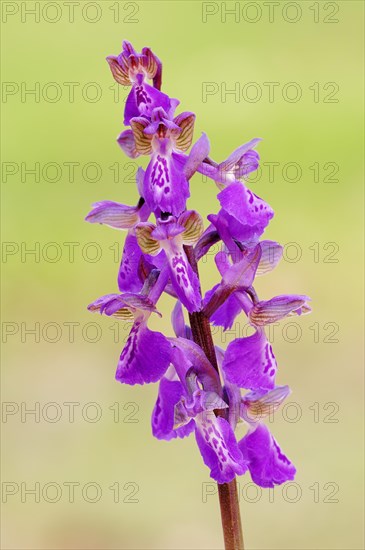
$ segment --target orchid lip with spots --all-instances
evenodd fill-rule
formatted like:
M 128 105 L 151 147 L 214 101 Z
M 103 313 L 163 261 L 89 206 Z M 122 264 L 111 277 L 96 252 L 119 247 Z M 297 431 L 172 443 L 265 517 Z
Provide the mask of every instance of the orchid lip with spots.
M 158 383 L 157 398 L 152 414 L 152 434 L 159 439 L 185 438 L 194 433 L 201 458 L 219 487 L 223 530 L 226 548 L 243 549 L 235 481 L 237 476 L 250 475 L 253 482 L 262 487 L 272 487 L 295 478 L 295 467 L 281 449 L 265 423 L 265 416 L 278 408 L 290 392 L 289 386 L 276 385 L 279 369 L 272 347 L 265 333 L 265 326 L 289 316 L 309 313 L 308 297 L 302 294 L 274 296 L 264 300 L 258 298 L 254 285 L 256 278 L 269 273 L 280 261 L 283 249 L 278 242 L 262 239 L 263 235 L 274 214 L 273 208 L 247 186 L 246 177 L 259 168 L 259 138 L 254 138 L 239 146 L 223 161 L 217 162 L 210 158 L 210 143 L 205 133 L 194 141 L 195 113 L 179 110 L 180 102 L 161 91 L 162 63 L 149 47 L 139 53 L 125 40 L 120 55 L 107 57 L 113 78 L 121 85 L 131 87 L 124 109 L 124 129 L 117 139 L 120 149 L 131 158 L 147 157 L 147 169 L 138 168 L 136 186 L 140 198 L 134 206 L 107 200 L 95 203 L 85 220 L 127 232 L 117 280 L 119 292 L 108 294 L 93 301 L 87 309 L 120 319 L 132 319 L 133 324 L 117 363 L 116 380 L 128 385 Z M 232 340 L 223 350 L 214 345 L 210 325 L 220 326 L 226 332 L 240 317 L 252 327 L 252 334 Z M 198 183 L 190 180 L 198 172 L 206 177 L 204 192 L 215 207 L 206 219 L 186 204 Z M 149 317 L 162 314 L 157 309 L 158 301 L 165 292 L 176 302 L 171 315 L 171 329 L 165 333 L 148 328 Z M 197 265 L 218 242 L 221 248 L 215 255 L 217 283 L 203 294 Z M 239 422 L 246 426 L 246 434 L 237 438 L 236 429 Z M 301 451 L 292 448 L 290 453 L 297 454 Z

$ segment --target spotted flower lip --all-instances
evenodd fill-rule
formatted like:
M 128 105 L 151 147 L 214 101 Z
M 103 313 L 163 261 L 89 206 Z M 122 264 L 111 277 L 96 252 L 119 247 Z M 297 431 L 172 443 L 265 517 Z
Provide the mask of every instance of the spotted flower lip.
M 277 365 L 271 344 L 267 340 L 264 330 L 259 328 L 250 336 L 235 339 L 228 345 L 223 362 L 222 368 L 228 381 L 242 388 L 253 390 L 270 390 L 274 388 Z
M 151 159 L 146 170 L 143 195 L 149 207 L 155 212 L 168 212 L 174 215 L 179 215 L 184 211 L 188 197 L 190 196 L 188 180 L 183 168 L 184 158 L 178 154 L 188 149 L 192 142 L 195 117 L 194 113 L 184 112 L 173 118 L 161 107 L 152 111 L 150 120 L 142 117 L 136 117 L 131 119 L 136 151 L 140 154 L 151 155 Z
M 135 229 L 138 242 L 141 249 L 145 254 L 155 255 L 164 250 L 169 265 L 171 281 L 177 295 L 189 312 L 200 310 L 201 304 L 200 286 L 198 279 L 191 266 L 186 256 L 184 249 L 184 245 L 190 245 L 197 241 L 203 229 L 201 217 L 195 211 L 187 211 L 178 218 L 170 216 L 165 220 L 159 219 L 156 225 L 150 223 L 138 224 Z
M 212 478 L 219 483 L 228 483 L 237 475 L 241 475 L 247 471 L 247 467 L 232 430 L 226 419 L 217 417 L 211 409 L 212 402 L 202 391 L 199 397 L 199 405 L 196 404 L 197 397 L 189 402 L 189 412 L 187 412 L 186 405 L 188 398 L 181 382 L 176 380 L 171 381 L 163 378 L 160 383 L 158 398 L 152 414 L 152 429 L 154 436 L 160 439 L 170 440 L 177 437 L 182 438 L 194 432 L 204 462 L 210 469 Z M 208 404 L 205 411 L 204 402 Z M 226 404 L 218 402 L 222 406 Z
M 283 454 L 277 442 L 262 421 L 273 414 L 280 406 L 290 393 L 290 388 L 286 386 L 276 386 L 271 390 L 257 390 L 246 393 L 242 398 L 234 385 L 229 393 L 233 400 L 229 402 L 231 408 L 235 402 L 240 401 L 240 415 L 249 427 L 248 432 L 237 444 L 242 453 L 243 459 L 249 470 L 253 481 L 262 488 L 271 487 L 294 479 L 296 469 L 289 459 Z
M 294 479 L 296 471 L 296 469 L 289 459 L 282 452 L 277 442 L 264 424 L 259 424 L 256 428 L 248 433 L 238 444 L 240 450 L 247 464 L 253 481 L 258 485 L 264 488 L 272 487 Z
M 269 205 L 240 182 L 236 182 L 231 184 L 223 189 L 218 195 L 218 199 L 222 207 L 223 215 L 228 216 L 228 224 L 231 230 L 232 237 L 241 242 L 252 242 L 257 241 L 264 231 L 274 214 L 273 210 Z
M 152 416 L 152 427 L 154 435 L 160 439 L 171 439 L 175 437 L 184 437 L 193 431 L 204 462 L 210 469 L 212 478 L 222 484 L 233 480 L 236 475 L 241 475 L 248 469 L 240 451 L 232 429 L 227 420 L 215 415 L 214 409 L 226 409 L 227 405 L 220 396 L 213 392 L 203 390 L 197 383 L 196 376 L 192 385 L 163 379 L 160 383 L 159 395 Z M 189 342 L 187 348 L 181 347 L 178 354 L 173 356 L 172 360 L 178 372 L 188 374 L 187 365 L 191 364 L 192 357 L 188 349 L 193 349 L 196 344 Z M 188 350 L 188 355 L 184 354 Z

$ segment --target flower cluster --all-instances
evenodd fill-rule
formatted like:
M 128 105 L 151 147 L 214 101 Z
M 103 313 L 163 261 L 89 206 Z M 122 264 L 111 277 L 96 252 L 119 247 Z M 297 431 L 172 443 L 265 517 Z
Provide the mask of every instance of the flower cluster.
M 121 55 L 107 57 L 114 78 L 120 85 L 132 87 L 125 105 L 124 124 L 128 127 L 119 135 L 118 142 L 125 154 L 134 159 L 142 155 L 149 157 L 147 169 L 138 168 L 136 185 L 140 196 L 137 206 L 129 206 L 109 201 L 97 202 L 86 218 L 87 222 L 104 224 L 127 232 L 118 276 L 119 293 L 106 295 L 89 304 L 89 310 L 121 319 L 132 318 L 133 324 L 117 366 L 116 380 L 130 385 L 159 382 L 158 396 L 152 415 L 152 434 L 159 439 L 183 438 L 194 432 L 200 452 L 214 479 L 219 483 L 229 482 L 248 470 L 254 482 L 263 487 L 272 487 L 294 478 L 296 468 L 284 454 L 263 420 L 280 405 L 290 392 L 289 387 L 276 385 L 277 363 L 271 346 L 265 334 L 265 326 L 291 315 L 301 315 L 311 310 L 304 295 L 280 295 L 264 301 L 259 299 L 253 287 L 254 279 L 271 271 L 281 259 L 282 247 L 274 241 L 259 240 L 273 216 L 272 208 L 243 184 L 247 175 L 258 168 L 259 156 L 255 148 L 261 140 L 255 139 L 237 148 L 224 162 L 216 163 L 209 156 L 209 140 L 204 133 L 193 145 L 194 112 L 176 112 L 180 102 L 161 92 L 162 63 L 148 47 L 138 54 L 130 43 L 124 41 Z M 197 171 L 217 184 L 219 207 L 217 213 L 209 215 L 206 229 L 199 213 L 186 207 L 190 192 L 190 180 Z M 225 330 L 230 329 L 238 315 L 245 315 L 252 328 L 252 335 L 232 340 L 225 351 L 213 346 L 213 357 L 194 335 L 194 328 L 209 330 L 209 322 Z M 168 336 L 148 328 L 149 316 L 159 314 L 156 305 L 163 292 L 169 294 L 176 302 L 172 312 L 173 335 Z M 221 246 L 214 258 L 221 280 L 202 296 L 197 267 L 199 261 L 220 241 Z M 248 430 L 242 439 L 236 440 L 235 430 L 238 423 L 244 423 Z

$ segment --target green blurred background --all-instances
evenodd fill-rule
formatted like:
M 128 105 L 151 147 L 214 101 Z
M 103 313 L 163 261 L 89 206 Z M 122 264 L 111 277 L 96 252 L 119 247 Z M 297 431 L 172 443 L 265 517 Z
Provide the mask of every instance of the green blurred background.
M 280 267 L 257 282 L 258 294 L 266 299 L 281 293 L 300 292 L 312 296 L 313 315 L 284 322 L 274 330 L 274 347 L 279 366 L 278 383 L 291 385 L 290 405 L 277 414 L 270 427 L 282 447 L 298 468 L 296 483 L 270 492 L 255 490 L 248 475 L 240 479 L 241 506 L 247 549 L 363 549 L 363 374 L 362 267 L 363 234 L 362 109 L 363 85 L 363 3 L 359 1 L 254 3 L 176 1 L 82 2 L 2 2 L 2 140 L 2 234 L 3 238 L 2 321 L 3 350 L 2 387 L 3 413 L 2 421 L 2 548 L 7 549 L 222 549 L 219 507 L 213 484 L 192 439 L 160 443 L 151 436 L 150 415 L 156 396 L 157 386 L 127 388 L 114 381 L 115 366 L 129 327 L 87 313 L 85 305 L 102 294 L 115 292 L 119 255 L 124 237 L 114 230 L 82 222 L 92 202 L 107 199 L 133 204 L 137 196 L 133 180 L 135 165 L 121 153 L 114 139 L 122 129 L 124 89 L 117 90 L 104 58 L 120 51 L 122 39 L 130 39 L 138 50 L 148 44 L 164 62 L 163 89 L 181 100 L 180 109 L 197 112 L 195 139 L 204 131 L 210 136 L 213 158 L 220 162 L 237 146 L 257 136 L 265 139 L 259 147 L 263 171 L 251 188 L 270 203 L 277 213 L 265 236 L 287 245 Z M 215 185 L 195 175 L 189 205 L 205 214 L 217 210 Z M 218 277 L 211 256 L 201 269 L 205 289 L 214 284 Z M 152 325 L 170 334 L 169 317 L 172 301 L 164 298 L 161 308 L 164 316 Z M 24 172 L 39 162 L 40 178 Z M 217 93 L 202 98 L 205 82 Z M 222 94 L 223 88 L 239 90 L 239 97 Z M 227 342 L 219 331 L 215 341 L 224 347 Z M 38 482 L 39 496 L 26 493 Z M 69 489 L 74 481 L 74 502 L 69 502 Z M 268 163 L 279 163 L 272 178 Z M 25 411 L 39 408 L 39 419 Z M 275 97 L 269 99 L 269 86 L 274 86 Z M 70 422 L 70 407 L 74 406 L 74 422 Z M 26 89 L 36 89 L 36 95 L 25 94 Z M 224 10 L 235 9 L 235 15 L 224 14 Z M 243 329 L 237 324 L 234 337 Z M 24 254 L 33 247 L 37 254 Z

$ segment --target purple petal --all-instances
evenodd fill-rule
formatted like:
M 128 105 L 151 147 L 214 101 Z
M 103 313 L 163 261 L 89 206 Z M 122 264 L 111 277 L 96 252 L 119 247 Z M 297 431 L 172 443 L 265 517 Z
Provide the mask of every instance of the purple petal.
M 228 420 L 233 430 L 235 430 L 238 423 L 240 419 L 241 407 L 241 392 L 239 388 L 235 384 L 231 384 L 225 380 L 224 389 L 225 397 L 229 405 L 228 416 Z M 224 352 L 218 348 L 218 356 L 223 352 L 222 361 L 224 356 Z M 222 362 L 220 361 L 220 367 Z
M 140 116 L 140 114 L 136 100 L 136 96 L 134 86 L 133 86 L 126 100 L 124 114 L 124 121 L 123 121 L 125 126 L 129 126 L 130 125 L 130 121 L 132 118 Z
M 113 56 L 108 56 L 106 59 L 108 63 L 114 78 L 118 83 L 125 86 L 129 86 L 131 85 L 128 68 L 121 58 L 122 63 L 119 62 L 119 57 Z
M 125 241 L 122 258 L 118 275 L 118 283 L 119 289 L 123 292 L 139 292 L 142 288 L 143 284 L 139 277 L 139 267 L 142 254 L 135 236 L 131 234 L 128 234 Z
M 182 438 L 189 435 L 194 430 L 195 426 L 194 420 L 190 420 L 187 424 L 178 428 L 174 429 L 174 422 L 175 424 L 174 413 L 175 405 L 179 402 L 184 393 L 183 385 L 178 381 L 171 381 L 164 377 L 160 380 L 158 397 L 152 414 L 152 432 L 155 438 L 169 440 L 178 437 Z
M 282 295 L 272 298 L 271 300 L 258 302 L 249 312 L 249 317 L 252 323 L 256 326 L 261 326 L 278 321 L 289 315 L 299 315 L 310 312 L 310 309 L 306 302 L 311 299 L 303 295 Z
M 233 292 L 228 298 L 213 314 L 210 319 L 214 326 L 223 326 L 224 330 L 231 329 L 237 316 L 241 313 L 242 307 L 239 301 Z
M 192 397 L 192 404 L 190 409 L 193 413 L 195 415 L 201 412 L 207 411 L 211 411 L 227 409 L 229 406 L 217 393 L 213 392 L 206 391 L 200 390 L 196 390 Z
M 212 318 L 215 312 L 222 306 L 226 305 L 228 317 L 225 324 L 231 325 L 237 313 L 237 304 L 231 301 L 227 304 L 230 295 L 238 291 L 249 287 L 252 285 L 261 254 L 261 249 L 257 245 L 254 249 L 248 250 L 242 253 L 243 258 L 239 261 L 231 265 L 225 261 L 228 259 L 225 253 L 219 253 L 217 256 L 218 265 L 223 277 L 221 284 L 216 287 L 214 293 L 211 293 L 211 298 L 205 307 L 205 313 L 207 317 Z M 240 295 L 239 300 L 242 307 L 244 295 Z M 229 315 L 231 306 L 235 306 L 232 312 L 232 316 Z
M 221 390 L 220 380 L 218 373 L 212 365 L 199 345 L 193 341 L 188 339 L 179 337 L 180 338 L 169 338 L 173 346 L 172 356 L 171 360 L 180 379 L 187 386 L 186 376 L 191 368 L 196 375 L 204 388 L 204 390 L 214 392 L 219 394 Z
M 286 456 L 282 453 L 280 448 L 273 436 L 265 425 L 259 424 L 255 430 L 247 434 L 238 444 L 245 460 L 247 461 L 249 470 L 253 481 L 258 485 L 265 488 L 269 487 L 273 487 L 294 479 L 296 471 L 295 467 Z
M 180 337 L 187 338 L 187 328 L 184 317 L 181 302 L 177 300 L 172 312 L 171 317 L 172 326 L 174 330 L 176 337 Z
M 268 390 L 274 388 L 275 378 L 277 367 L 276 361 L 270 344 L 266 338 L 265 332 L 261 329 L 256 331 L 253 335 L 242 338 L 238 338 L 231 342 L 226 351 L 223 363 L 223 370 L 228 381 L 236 384 L 240 387 L 252 390 Z
M 116 379 L 121 382 L 132 385 L 156 382 L 161 379 L 170 364 L 171 348 L 169 342 L 161 333 L 150 331 L 143 320 L 137 319 L 132 327 L 125 346 L 121 354 L 116 373 Z
M 93 302 L 88 305 L 88 311 L 103 313 L 107 305 L 116 300 L 119 301 L 119 308 L 116 309 L 118 309 L 124 307 L 124 305 L 121 301 L 121 297 L 120 294 L 112 293 L 114 294 L 110 294 L 104 295 L 98 298 Z
M 143 189 L 144 183 L 145 171 L 141 168 L 143 167 L 139 167 L 137 170 L 136 177 L 137 189 L 140 196 L 144 198 L 143 195 Z M 145 221 L 144 219 L 141 221 Z M 147 216 L 146 220 L 148 218 Z
M 229 424 L 225 419 L 215 416 L 213 412 L 206 412 L 196 418 L 196 440 L 205 464 L 209 467 L 211 471 L 210 476 L 219 483 L 227 483 L 233 480 L 235 476 L 243 474 L 247 469 L 243 456 L 239 448 L 233 431 Z
M 263 232 L 274 214 L 270 206 L 264 201 L 247 188 L 241 182 L 237 182 L 229 185 L 218 194 L 218 198 L 223 209 L 248 231 L 252 233 L 252 237 L 254 236 L 259 237 Z
M 253 160 L 259 158 L 258 153 L 252 150 L 261 140 L 261 138 L 254 138 L 249 142 L 237 148 L 226 160 L 219 164 L 219 168 L 222 173 L 234 170 L 237 172 L 236 176 L 245 175 L 253 170 L 257 169 L 258 164 L 257 162 L 256 168 L 242 168 L 248 164 L 248 159 Z
M 94 204 L 94 207 L 86 217 L 85 220 L 91 223 L 97 223 L 104 224 L 117 229 L 127 229 L 131 228 L 138 223 L 139 219 L 138 207 L 134 207 L 110 201 L 101 201 Z
M 122 132 L 119 136 L 117 140 L 118 144 L 126 155 L 131 158 L 137 158 L 141 154 L 137 151 L 133 131 L 129 129 Z
M 236 167 L 234 171 L 235 177 L 238 179 L 242 178 L 246 178 L 250 173 L 257 170 L 259 166 L 260 156 L 256 151 L 250 150 L 242 156 Z
M 261 248 L 262 253 L 256 275 L 263 275 L 273 270 L 280 261 L 282 257 L 283 252 L 283 248 L 278 242 L 268 240 L 264 240 L 259 243 Z
M 222 277 L 227 271 L 228 271 L 231 266 L 231 264 L 229 260 L 229 254 L 225 251 L 219 251 L 216 255 L 214 259 L 219 272 Z
M 275 386 L 274 390 L 265 391 L 267 390 L 253 391 L 249 392 L 241 399 L 240 414 L 241 418 L 249 424 L 254 424 L 258 422 L 262 419 L 275 412 L 290 393 L 290 389 L 289 386 Z
M 177 157 L 155 153 L 152 158 L 147 168 L 144 183 L 144 197 L 149 207 L 154 211 L 159 209 L 163 212 L 168 212 L 176 216 L 185 210 L 187 198 L 190 196 L 188 182 L 183 172 L 180 168 Z
M 203 233 L 195 247 L 195 252 L 196 260 L 199 261 L 202 257 L 206 255 L 212 246 L 219 242 L 220 238 L 218 233 L 213 225 L 209 225 L 209 226 Z
M 262 139 L 260 138 L 255 138 L 250 141 L 234 150 L 228 158 L 219 165 L 226 170 L 232 170 L 232 169 L 246 153 L 253 149 Z
M 224 270 L 223 277 L 223 283 L 227 286 L 236 289 L 247 288 L 251 286 L 254 279 L 261 255 L 261 250 L 260 246 L 256 246 L 255 248 L 246 250 L 241 260 L 232 264 L 229 268 L 227 264 L 223 267 L 222 263 L 220 262 L 221 269 Z
M 217 215 L 208 214 L 207 218 L 216 229 L 220 238 L 226 246 L 230 254 L 237 258 L 241 257 L 241 252 L 235 241 L 236 240 L 242 242 L 249 240 L 249 241 L 253 240 L 253 236 L 255 236 L 255 232 L 249 230 L 234 218 L 228 214 L 228 213 L 221 209 Z
M 142 116 L 151 117 L 152 111 L 156 108 L 160 107 L 167 112 L 170 108 L 170 98 L 165 94 L 153 87 L 143 82 L 134 84 L 126 102 L 124 123 L 127 127 L 130 123 L 131 118 Z
M 157 219 L 157 227 L 155 227 L 151 233 L 151 237 L 159 241 L 168 241 L 173 240 L 173 238 L 183 233 L 185 228 L 179 224 L 173 216 L 169 216 L 169 218 L 165 220 L 166 219 Z
M 209 139 L 205 133 L 202 133 L 202 135 L 193 146 L 187 159 L 186 163 L 184 167 L 185 174 L 188 180 L 189 180 L 198 169 L 201 164 L 205 158 L 209 155 L 210 147 Z
M 125 309 L 132 313 L 137 315 L 141 312 L 157 313 L 161 318 L 161 314 L 157 310 L 155 304 L 145 295 L 133 293 L 125 293 L 123 294 L 111 294 L 105 295 L 92 302 L 88 307 L 89 310 L 95 312 L 97 311 L 108 316 L 113 316 L 119 314 L 115 316 L 120 317 L 120 311 Z M 124 311 L 122 317 L 125 318 Z
M 174 253 L 167 252 L 170 269 L 171 281 L 177 295 L 180 300 L 190 313 L 197 311 L 201 308 L 201 302 L 200 285 L 198 277 L 193 271 L 191 266 L 182 248 Z

